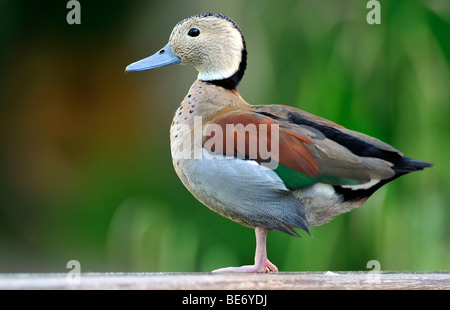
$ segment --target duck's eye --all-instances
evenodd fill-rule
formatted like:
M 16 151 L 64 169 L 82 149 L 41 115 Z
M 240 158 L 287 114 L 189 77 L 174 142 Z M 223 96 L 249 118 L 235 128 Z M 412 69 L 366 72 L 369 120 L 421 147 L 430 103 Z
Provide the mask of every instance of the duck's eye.
M 188 35 L 192 37 L 196 37 L 200 34 L 200 30 L 196 28 L 193 28 L 189 30 Z

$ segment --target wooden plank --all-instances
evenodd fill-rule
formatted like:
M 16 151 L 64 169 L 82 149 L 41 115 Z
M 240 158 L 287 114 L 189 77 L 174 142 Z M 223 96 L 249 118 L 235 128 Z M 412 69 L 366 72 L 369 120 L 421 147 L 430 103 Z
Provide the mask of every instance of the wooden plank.
M 374 289 L 381 290 L 385 289 L 396 290 L 410 289 L 423 290 L 450 290 L 450 272 L 428 273 L 408 273 L 384 272 L 375 275 L 364 272 L 298 272 L 294 273 L 244 274 L 179 273 L 81 273 L 78 283 L 73 283 L 76 279 L 68 277 L 64 274 L 0 274 L 0 290 L 15 289 L 31 290 L 42 289 L 50 290 L 81 289 L 139 289 L 162 290 L 304 290 L 324 290 L 328 289 L 347 290 L 369 290 Z

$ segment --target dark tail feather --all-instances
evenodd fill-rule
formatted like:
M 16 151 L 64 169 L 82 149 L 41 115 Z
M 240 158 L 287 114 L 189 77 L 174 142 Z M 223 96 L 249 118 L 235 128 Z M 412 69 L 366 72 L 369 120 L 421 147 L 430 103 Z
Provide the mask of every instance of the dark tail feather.
M 403 159 L 401 163 L 400 164 L 396 164 L 393 168 L 396 173 L 397 174 L 401 175 L 406 174 L 411 172 L 423 170 L 425 168 L 433 166 L 434 164 L 428 162 L 417 160 L 410 158 L 405 157 L 401 158 Z
M 354 201 L 369 198 L 373 193 L 386 184 L 396 179 L 401 176 L 415 171 L 419 171 L 425 168 L 433 166 L 433 164 L 426 162 L 405 157 L 402 157 L 401 160 L 396 162 L 393 168 L 395 174 L 391 179 L 382 180 L 377 184 L 367 189 L 361 190 L 352 190 L 348 188 L 343 188 L 339 186 L 334 186 L 335 191 L 342 195 L 346 201 Z

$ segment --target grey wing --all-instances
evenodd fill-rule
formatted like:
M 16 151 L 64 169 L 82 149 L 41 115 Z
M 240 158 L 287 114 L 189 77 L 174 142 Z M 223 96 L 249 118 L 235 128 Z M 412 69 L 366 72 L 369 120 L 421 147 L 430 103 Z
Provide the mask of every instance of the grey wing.
M 264 168 L 253 161 L 227 157 L 220 155 L 215 156 L 204 149 L 204 156 L 200 159 L 180 160 L 178 171 L 180 177 L 185 185 L 197 199 L 214 211 L 240 224 L 251 227 L 262 227 L 272 230 L 278 230 L 294 236 L 299 236 L 293 228 L 300 228 L 309 233 L 303 205 L 286 187 L 282 181 L 274 171 Z

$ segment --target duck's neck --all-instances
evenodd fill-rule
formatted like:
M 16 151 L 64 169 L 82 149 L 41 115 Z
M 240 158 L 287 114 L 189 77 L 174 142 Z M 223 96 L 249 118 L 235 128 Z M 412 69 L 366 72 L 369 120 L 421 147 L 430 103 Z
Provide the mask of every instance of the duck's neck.
M 240 82 L 245 72 L 247 64 L 247 52 L 245 46 L 245 42 L 244 44 L 244 48 L 242 49 L 241 60 L 238 67 L 237 71 L 235 71 L 235 73 L 228 77 L 217 79 L 202 79 L 202 75 L 199 75 L 200 80 L 209 84 L 222 87 L 228 90 L 232 90 L 236 88 Z

